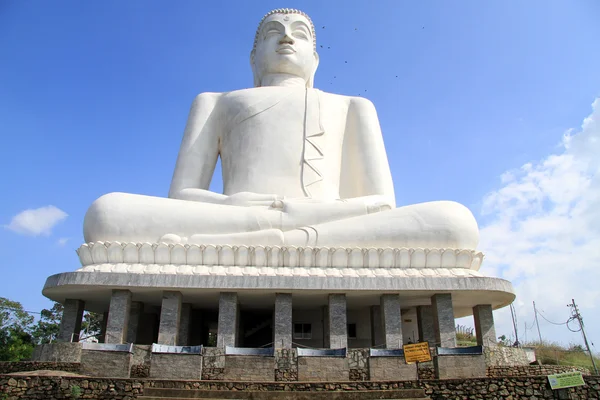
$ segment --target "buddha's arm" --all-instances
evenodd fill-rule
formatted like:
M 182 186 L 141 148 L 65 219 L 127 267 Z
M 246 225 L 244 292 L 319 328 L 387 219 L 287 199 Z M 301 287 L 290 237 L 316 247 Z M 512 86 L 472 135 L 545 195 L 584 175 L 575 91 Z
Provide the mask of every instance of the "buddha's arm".
M 382 210 L 389 208 L 395 208 L 395 198 L 393 184 L 380 126 L 374 105 L 369 100 L 362 98 L 351 98 L 347 117 L 342 162 L 342 170 L 340 186 L 340 194 L 341 198 L 353 203 L 362 203 L 367 206 L 380 205 Z
M 215 107 L 220 97 L 220 93 L 202 93 L 196 97 L 192 105 L 183 137 L 169 193 L 170 198 L 212 203 L 221 203 L 227 196 L 212 192 L 208 190 L 216 164 L 219 152 L 219 119 L 215 114 Z

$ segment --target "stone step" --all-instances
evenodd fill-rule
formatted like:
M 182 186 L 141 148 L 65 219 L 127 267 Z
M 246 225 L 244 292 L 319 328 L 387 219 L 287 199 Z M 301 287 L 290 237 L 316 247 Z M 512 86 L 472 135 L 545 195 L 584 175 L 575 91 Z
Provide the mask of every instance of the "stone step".
M 382 390 L 338 391 L 246 391 L 224 390 L 204 390 L 182 389 L 160 388 L 145 388 L 143 396 L 138 398 L 148 400 L 168 399 L 173 400 L 181 399 L 200 398 L 205 400 L 220 399 L 251 400 L 375 400 L 373 399 L 382 400 L 400 399 L 409 400 L 424 400 L 428 399 L 422 389 Z
M 148 400 L 186 400 L 190 398 L 160 397 L 156 397 L 152 396 L 148 397 L 146 396 L 142 396 L 137 399 Z M 428 397 L 420 397 L 418 398 L 404 398 L 401 400 L 432 400 Z M 203 400 L 223 400 L 223 398 L 203 398 Z M 376 398 L 379 400 L 396 400 L 396 398 Z M 253 400 L 247 397 L 245 398 L 240 397 L 235 400 Z M 352 399 L 360 399 L 359 397 L 355 397 Z M 295 397 L 285 397 L 287 398 L 291 398 L 295 399 Z M 305 399 L 311 398 L 315 398 L 310 396 Z M 325 399 L 325 396 L 320 398 Z

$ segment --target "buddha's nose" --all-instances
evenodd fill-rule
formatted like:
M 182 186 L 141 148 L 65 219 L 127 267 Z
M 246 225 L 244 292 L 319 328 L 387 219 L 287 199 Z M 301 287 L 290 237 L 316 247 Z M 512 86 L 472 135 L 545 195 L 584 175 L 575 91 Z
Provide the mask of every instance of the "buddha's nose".
M 294 44 L 294 40 L 290 35 L 286 33 L 282 39 L 281 39 L 279 43 L 282 44 L 289 44 L 293 45 Z

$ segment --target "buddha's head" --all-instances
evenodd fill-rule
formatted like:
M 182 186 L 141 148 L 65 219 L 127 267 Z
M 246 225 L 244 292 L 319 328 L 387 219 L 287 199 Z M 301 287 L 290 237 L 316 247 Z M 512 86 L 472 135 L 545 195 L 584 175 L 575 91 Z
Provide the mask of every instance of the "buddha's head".
M 301 11 L 293 9 L 276 9 L 266 14 L 261 21 L 256 32 L 253 49 L 251 53 L 251 61 L 255 87 L 261 86 L 262 77 L 267 74 L 288 74 L 304 78 L 307 87 L 313 87 L 314 76 L 319 63 L 319 59 L 316 49 L 316 36 L 314 26 L 310 18 Z

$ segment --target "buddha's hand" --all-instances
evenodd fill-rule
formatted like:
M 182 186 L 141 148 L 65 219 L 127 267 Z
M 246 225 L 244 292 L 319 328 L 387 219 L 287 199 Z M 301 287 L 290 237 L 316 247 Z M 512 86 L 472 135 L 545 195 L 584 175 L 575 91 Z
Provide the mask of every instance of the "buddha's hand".
M 282 197 L 276 195 L 270 194 L 261 194 L 250 192 L 239 192 L 225 198 L 222 203 L 226 205 L 238 206 L 245 207 L 270 207 L 274 202 L 279 201 Z
M 366 202 L 366 206 L 367 212 L 368 214 L 377 213 L 379 212 L 391 210 L 392 206 L 385 202 L 374 202 L 372 203 Z

